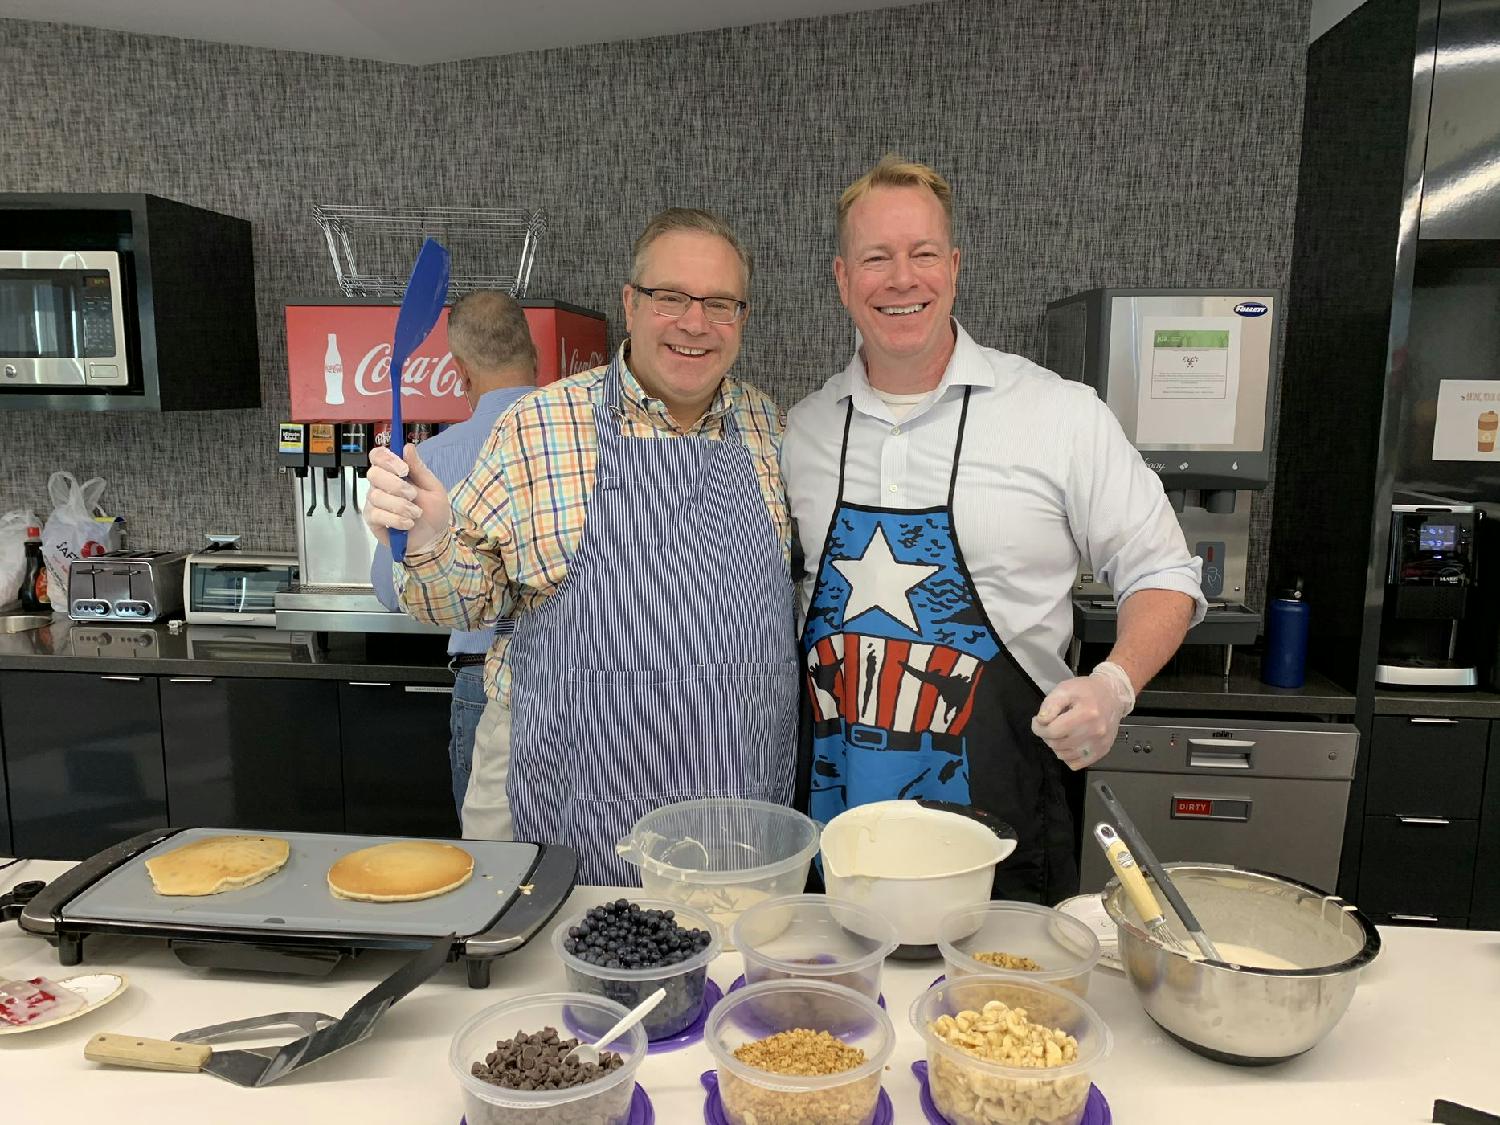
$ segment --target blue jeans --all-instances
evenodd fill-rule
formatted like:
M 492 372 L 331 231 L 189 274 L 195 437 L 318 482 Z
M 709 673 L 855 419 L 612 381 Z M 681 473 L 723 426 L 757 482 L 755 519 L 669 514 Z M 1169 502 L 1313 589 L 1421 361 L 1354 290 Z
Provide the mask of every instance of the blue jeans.
M 450 738 L 449 751 L 455 806 L 461 811 L 471 771 L 475 732 L 486 703 L 482 665 L 464 666 L 456 670 L 450 713 Z

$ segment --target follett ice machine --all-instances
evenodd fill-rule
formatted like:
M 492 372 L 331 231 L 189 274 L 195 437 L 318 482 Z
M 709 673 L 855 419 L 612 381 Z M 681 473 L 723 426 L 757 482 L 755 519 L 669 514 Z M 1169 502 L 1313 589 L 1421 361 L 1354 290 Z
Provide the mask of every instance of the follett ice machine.
M 1183 529 L 1189 551 L 1203 560 L 1203 591 L 1210 604 L 1206 620 L 1189 632 L 1187 643 L 1224 646 L 1227 676 L 1234 645 L 1255 642 L 1263 616 L 1245 603 L 1252 491 L 1263 489 L 1269 481 L 1268 431 L 1279 293 L 1269 289 L 1134 289 L 1098 288 L 1052 302 L 1047 307 L 1044 364 L 1053 371 L 1093 387 L 1162 482 Z M 1073 663 L 1077 668 L 1083 644 L 1111 644 L 1116 636 L 1116 609 L 1109 589 L 1094 580 L 1087 559 L 1075 591 Z

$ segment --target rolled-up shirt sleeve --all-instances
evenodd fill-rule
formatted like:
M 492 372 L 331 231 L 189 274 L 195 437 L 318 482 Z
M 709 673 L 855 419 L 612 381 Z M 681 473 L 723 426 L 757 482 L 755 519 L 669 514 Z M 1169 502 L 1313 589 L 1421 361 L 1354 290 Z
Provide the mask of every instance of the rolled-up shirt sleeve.
M 1202 560 L 1189 553 L 1182 530 L 1160 481 L 1126 437 L 1114 415 L 1095 397 L 1089 396 L 1090 408 L 1076 431 L 1068 492 L 1068 516 L 1077 547 L 1099 580 L 1112 587 L 1117 605 L 1142 589 L 1176 590 L 1195 600 L 1194 625 L 1203 619 L 1208 605 L 1201 588 Z

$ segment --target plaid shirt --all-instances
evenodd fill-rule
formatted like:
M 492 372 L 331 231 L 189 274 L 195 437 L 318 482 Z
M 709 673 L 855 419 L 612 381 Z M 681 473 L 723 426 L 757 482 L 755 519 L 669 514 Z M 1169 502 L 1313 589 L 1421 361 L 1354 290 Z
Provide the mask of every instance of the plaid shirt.
M 752 458 L 769 516 L 789 561 L 791 526 L 779 461 L 784 415 L 770 398 L 749 385 L 726 377 L 707 413 L 688 430 L 678 426 L 662 401 L 648 395 L 627 368 L 628 341 L 612 363 L 551 384 L 522 399 L 501 419 L 482 450 L 470 476 L 451 491 L 455 526 L 425 551 L 411 552 L 393 569 L 401 607 L 419 619 L 461 630 L 504 616 L 519 616 L 536 609 L 557 592 L 579 547 L 595 480 L 598 448 L 593 406 L 604 401 L 607 375 L 619 366 L 622 394 L 621 434 L 628 438 L 722 437 L 725 419 L 732 414 Z M 508 700 L 510 674 L 504 656 L 508 638 L 500 637 L 488 652 L 485 675 L 487 695 Z

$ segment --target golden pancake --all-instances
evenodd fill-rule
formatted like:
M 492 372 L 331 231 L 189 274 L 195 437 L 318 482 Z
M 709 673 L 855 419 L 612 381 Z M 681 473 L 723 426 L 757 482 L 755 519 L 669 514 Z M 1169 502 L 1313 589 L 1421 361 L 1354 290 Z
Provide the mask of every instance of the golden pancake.
M 475 860 L 468 852 L 451 844 L 421 840 L 405 840 L 369 847 L 347 854 L 334 863 L 327 873 L 328 884 L 335 897 L 370 902 L 403 902 L 435 897 L 462 886 L 472 875 Z
M 268 878 L 287 863 L 290 847 L 286 840 L 268 836 L 246 835 L 223 835 L 202 838 L 145 861 L 145 866 L 157 894 L 167 896 L 204 896 L 253 885 Z

